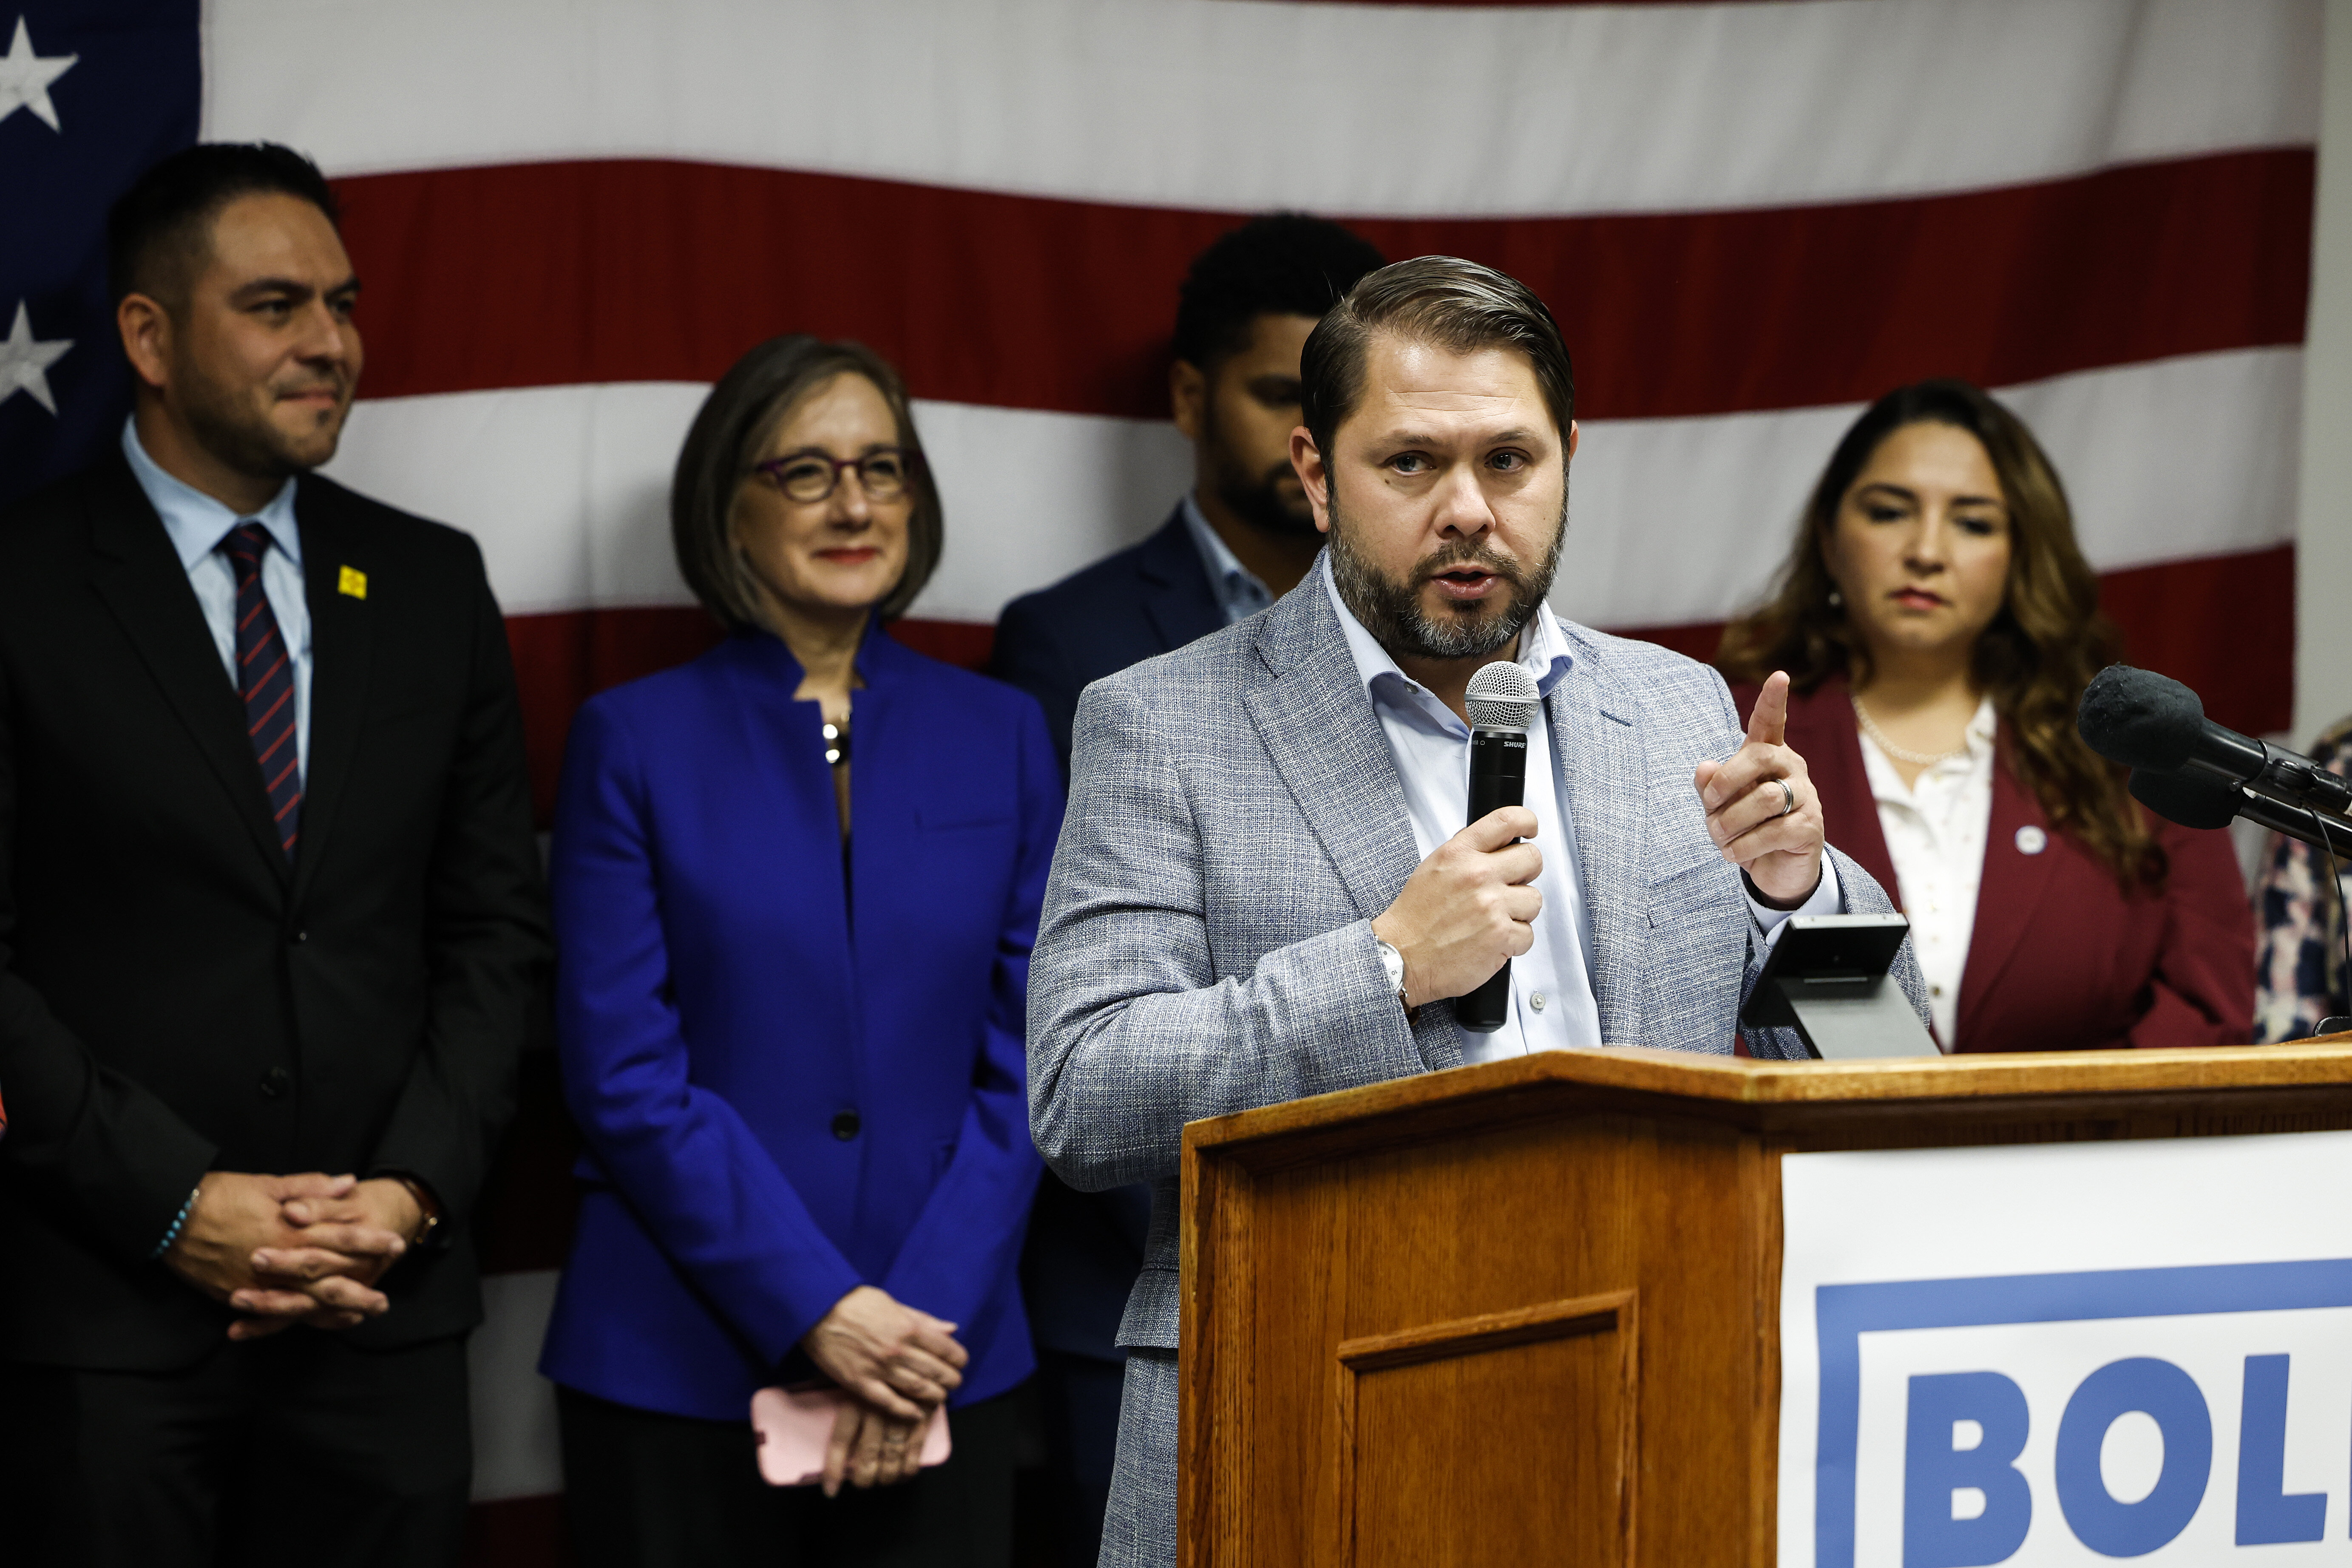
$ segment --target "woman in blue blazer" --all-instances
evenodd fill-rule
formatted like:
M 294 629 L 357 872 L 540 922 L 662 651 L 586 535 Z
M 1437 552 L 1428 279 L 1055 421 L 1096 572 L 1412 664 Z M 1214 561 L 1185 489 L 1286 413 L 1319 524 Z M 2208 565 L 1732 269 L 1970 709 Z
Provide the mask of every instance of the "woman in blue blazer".
M 1012 1479 L 1007 1394 L 1034 1367 L 1015 1274 L 1025 1214 L 1040 1166 L 1028 1134 L 1024 1083 L 1025 973 L 1063 799 L 1057 763 L 1034 699 L 905 649 L 879 630 L 918 594 L 940 553 L 940 510 L 897 374 L 866 349 L 796 335 L 756 348 L 714 388 L 688 436 L 672 493 L 674 539 L 687 581 L 734 635 L 698 661 L 604 693 L 581 710 L 570 739 L 551 853 L 560 946 L 558 1022 L 566 1095 L 584 1138 L 582 1211 L 541 1363 L 559 1387 L 568 1504 L 587 1563 L 1007 1562 Z M 843 1393 L 820 1488 L 770 1489 L 759 1479 L 749 1405 L 760 1387 L 828 1381 Z M 926 1423 L 944 1400 L 954 1453 L 943 1467 L 917 1470 Z

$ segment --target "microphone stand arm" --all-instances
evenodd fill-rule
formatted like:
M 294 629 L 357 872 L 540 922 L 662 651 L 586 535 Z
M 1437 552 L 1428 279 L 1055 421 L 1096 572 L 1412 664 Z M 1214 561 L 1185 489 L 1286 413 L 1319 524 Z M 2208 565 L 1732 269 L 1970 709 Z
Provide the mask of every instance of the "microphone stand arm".
M 2242 785 L 2238 789 L 2237 816 L 2318 848 L 2330 850 L 2340 858 L 2352 858 L 2352 823 L 2322 812 L 2315 815 L 2280 803 Z
M 2214 780 L 2273 803 L 2290 814 L 2308 807 L 2341 819 L 2352 807 L 2352 783 L 2295 753 L 2225 731 L 2216 735 L 2209 731 L 2208 740 L 2217 745 L 2226 740 L 2231 761 L 2225 763 L 2214 756 L 2192 755 L 2177 771 Z M 2278 826 L 2248 809 L 2240 813 L 2266 826 Z M 2306 825 L 2305 840 L 2314 843 Z

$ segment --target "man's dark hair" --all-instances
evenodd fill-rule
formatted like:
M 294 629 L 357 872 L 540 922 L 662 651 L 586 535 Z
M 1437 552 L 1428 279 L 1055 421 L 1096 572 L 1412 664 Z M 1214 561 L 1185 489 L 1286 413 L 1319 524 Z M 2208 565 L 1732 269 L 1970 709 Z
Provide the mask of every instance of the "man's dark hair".
M 1320 318 L 1365 274 L 1383 265 L 1384 258 L 1371 244 L 1336 223 L 1298 213 L 1277 213 L 1256 217 L 1219 237 L 1196 256 L 1181 288 L 1173 342 L 1174 357 L 1206 372 L 1247 345 L 1255 318 L 1273 313 Z
M 1398 262 L 1364 277 L 1321 321 L 1304 346 L 1301 363 L 1303 422 L 1328 462 L 1337 429 L 1361 398 L 1368 344 L 1374 331 L 1387 331 L 1460 355 L 1500 346 L 1527 355 L 1563 445 L 1575 413 L 1572 363 L 1558 325 L 1544 303 L 1523 283 L 1499 271 L 1458 258 L 1432 256 Z
M 339 226 L 339 207 L 332 190 L 314 163 L 298 151 L 272 142 L 228 143 L 202 143 L 173 153 L 149 168 L 110 208 L 108 227 L 108 258 L 110 296 L 116 304 L 132 291 L 149 295 L 172 307 L 181 304 L 206 257 L 212 221 L 230 202 L 250 195 L 280 194 L 308 201 Z

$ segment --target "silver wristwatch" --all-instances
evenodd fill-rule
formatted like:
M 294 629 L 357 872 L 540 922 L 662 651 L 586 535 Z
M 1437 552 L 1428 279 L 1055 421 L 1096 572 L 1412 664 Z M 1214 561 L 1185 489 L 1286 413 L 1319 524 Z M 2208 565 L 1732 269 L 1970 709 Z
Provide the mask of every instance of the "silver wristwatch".
M 1386 977 L 1401 1005 L 1411 1011 L 1410 1006 L 1405 998 L 1405 962 L 1400 951 L 1391 943 L 1376 937 L 1376 943 Z

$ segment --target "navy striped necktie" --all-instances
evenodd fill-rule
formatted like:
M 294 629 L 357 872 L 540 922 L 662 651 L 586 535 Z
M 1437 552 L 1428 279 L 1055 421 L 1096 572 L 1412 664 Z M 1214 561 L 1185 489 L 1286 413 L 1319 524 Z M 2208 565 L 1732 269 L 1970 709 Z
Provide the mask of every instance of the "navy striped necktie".
M 261 584 L 260 565 L 272 540 L 262 523 L 247 521 L 229 533 L 221 544 L 233 568 L 236 586 L 235 646 L 239 693 L 281 848 L 290 862 L 296 848 L 303 789 L 299 763 L 293 669 L 290 655 Z

